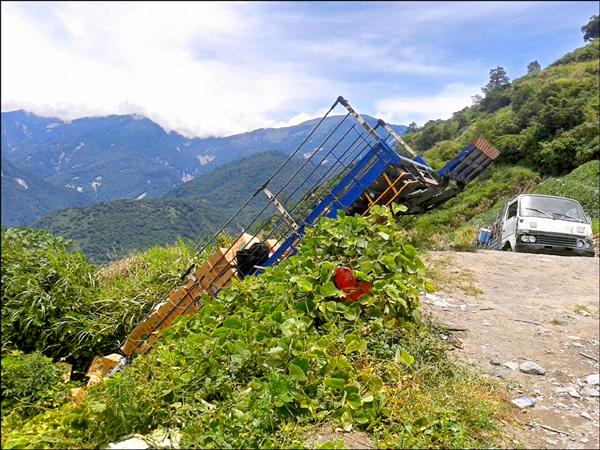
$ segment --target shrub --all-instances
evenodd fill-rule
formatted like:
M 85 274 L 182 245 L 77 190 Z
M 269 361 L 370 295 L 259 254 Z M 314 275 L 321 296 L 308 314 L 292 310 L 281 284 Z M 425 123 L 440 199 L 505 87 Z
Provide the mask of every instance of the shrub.
M 80 357 L 73 343 L 77 342 L 78 329 L 73 326 L 73 318 L 81 316 L 81 311 L 89 310 L 92 300 L 90 294 L 94 286 L 93 274 L 95 270 L 80 251 L 71 251 L 71 243 L 62 238 L 46 232 L 17 228 L 2 230 L 1 274 L 2 278 L 2 324 L 3 348 L 15 348 L 27 353 L 38 350 L 57 358 L 68 356 Z
M 2 418 L 13 411 L 23 418 L 27 418 L 44 411 L 62 405 L 69 396 L 69 386 L 63 379 L 64 370 L 46 357 L 38 352 L 27 354 L 17 351 L 13 351 L 2 357 L 1 362 L 2 375 L 1 380 L 2 404 Z
M 595 218 L 600 218 L 600 161 L 591 161 L 577 168 L 567 175 L 557 178 L 549 178 L 538 185 L 533 192 L 542 194 L 562 196 L 574 199 L 580 202 L 586 213 Z
M 11 228 L 2 231 L 2 349 L 16 349 L 25 352 L 39 351 L 56 360 L 63 358 L 73 365 L 76 371 L 84 371 L 95 355 L 112 353 L 148 310 L 178 282 L 180 275 L 192 261 L 192 250 L 182 243 L 177 247 L 152 248 L 144 253 L 133 255 L 125 262 L 97 271 L 78 250 L 71 250 L 71 242 L 46 232 L 25 229 Z

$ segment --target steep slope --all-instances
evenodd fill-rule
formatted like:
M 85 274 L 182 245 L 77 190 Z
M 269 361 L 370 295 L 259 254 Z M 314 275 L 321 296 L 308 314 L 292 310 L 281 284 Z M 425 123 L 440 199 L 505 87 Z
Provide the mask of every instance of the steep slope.
M 217 167 L 264 151 L 277 151 L 289 154 L 303 140 L 314 125 L 315 119 L 296 126 L 273 129 L 262 129 L 222 138 L 189 139 L 173 132 L 167 133 L 159 125 L 144 117 L 132 115 L 81 118 L 70 122 L 41 117 L 22 111 L 2 113 L 2 155 L 16 165 L 39 175 L 52 184 L 81 190 L 99 202 L 122 198 L 135 198 L 139 196 L 156 197 L 193 178 L 207 173 Z M 314 135 L 309 143 L 318 144 L 339 122 L 340 116 L 332 116 L 326 120 L 323 127 Z M 335 134 L 334 138 L 347 130 L 345 123 Z M 406 127 L 394 126 L 401 134 Z M 372 118 L 367 118 L 372 124 L 376 121 Z
M 443 207 L 411 222 L 410 226 L 416 228 L 419 242 L 439 248 L 448 239 L 461 238 L 461 231 L 469 221 L 476 226 L 487 225 L 508 198 L 520 192 L 533 190 L 544 177 L 567 174 L 581 165 L 600 158 L 599 90 L 598 79 L 600 72 L 600 40 L 596 40 L 588 45 L 568 54 L 541 71 L 532 73 L 491 91 L 480 102 L 453 114 L 452 119 L 432 121 L 405 136 L 406 140 L 435 167 L 439 167 L 468 143 L 480 135 L 484 136 L 502 152 L 494 167 L 472 183 L 458 196 Z M 544 192 L 549 194 L 567 195 L 557 183 L 547 183 Z M 572 189 L 570 196 L 580 200 L 589 197 L 588 191 Z M 470 241 L 472 234 L 465 229 L 462 237 Z M 596 211 L 588 211 L 593 217 Z
M 83 193 L 64 188 L 57 187 L 30 173 L 18 168 L 2 157 L 1 166 L 1 222 L 3 226 L 14 226 L 28 223 L 38 217 L 56 209 L 88 205 L 93 201 Z
M 499 163 L 526 165 L 542 174 L 561 175 L 590 160 L 600 158 L 598 77 L 600 73 L 600 42 L 597 38 L 593 43 L 569 53 L 541 71 L 531 73 L 508 84 L 495 88 L 479 102 L 453 114 L 452 119 L 430 121 L 416 131 L 406 135 L 406 139 L 417 151 L 424 152 L 425 157 L 435 165 L 439 165 L 445 160 L 453 156 L 466 144 L 481 134 L 496 145 L 502 153 Z

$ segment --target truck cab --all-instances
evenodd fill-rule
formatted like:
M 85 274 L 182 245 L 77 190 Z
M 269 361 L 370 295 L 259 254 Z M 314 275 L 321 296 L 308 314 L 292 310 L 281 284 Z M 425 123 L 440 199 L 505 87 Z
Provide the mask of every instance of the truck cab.
M 506 251 L 540 253 L 581 256 L 594 256 L 591 220 L 577 201 L 563 197 L 533 194 L 522 194 L 512 199 L 506 206 L 502 217 L 501 240 L 501 249 Z

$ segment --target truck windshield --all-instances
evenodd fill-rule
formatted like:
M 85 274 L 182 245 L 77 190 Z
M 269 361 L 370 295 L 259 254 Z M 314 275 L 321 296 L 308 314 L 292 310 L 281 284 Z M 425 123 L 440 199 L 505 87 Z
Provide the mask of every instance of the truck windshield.
M 520 201 L 520 216 L 525 217 L 541 217 L 552 218 L 558 220 L 564 220 L 580 222 L 586 222 L 584 212 L 578 203 L 569 199 L 553 197 L 529 196 L 523 196 Z

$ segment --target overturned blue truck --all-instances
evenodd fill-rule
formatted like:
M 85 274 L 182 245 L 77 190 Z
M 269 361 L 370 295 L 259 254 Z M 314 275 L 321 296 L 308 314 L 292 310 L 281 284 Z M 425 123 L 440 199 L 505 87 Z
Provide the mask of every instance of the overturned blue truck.
M 466 147 L 440 170 L 436 171 L 402 139 L 394 129 L 383 121 L 367 121 L 342 97 L 338 97 L 331 107 L 284 162 L 244 203 L 239 209 L 213 236 L 196 248 L 200 252 L 215 246 L 221 233 L 230 233 L 244 220 L 245 227 L 228 248 L 218 248 L 206 262 L 198 267 L 192 265 L 181 277 L 182 285 L 173 288 L 146 316 L 125 340 L 117 354 L 95 361 L 97 371 L 104 375 L 116 365 L 120 366 L 132 355 L 145 353 L 178 315 L 194 313 L 234 279 L 260 274 L 266 267 L 270 267 L 295 254 L 307 228 L 315 225 L 321 217 L 335 218 L 339 213 L 367 215 L 374 205 L 401 204 L 405 206 L 398 214 L 406 215 L 426 213 L 454 197 L 498 157 L 499 152 L 482 137 Z

